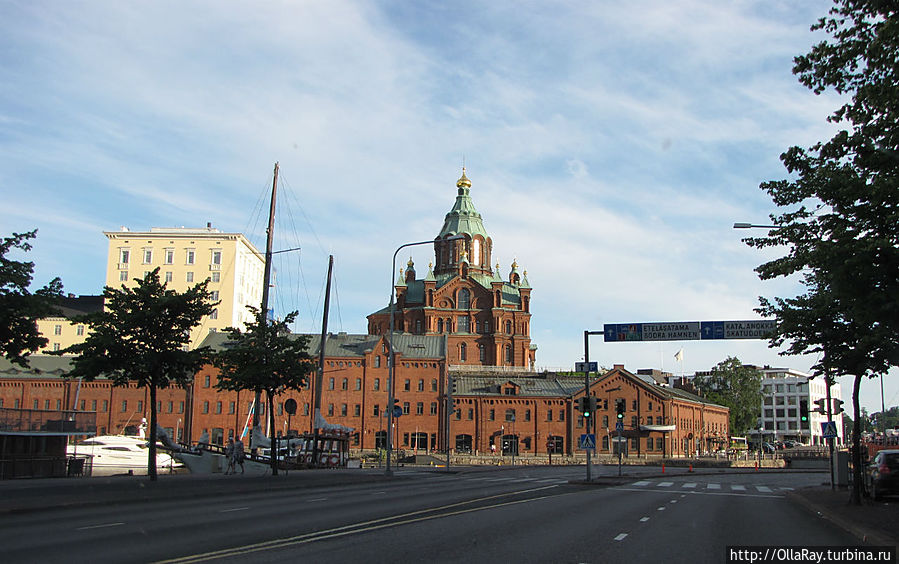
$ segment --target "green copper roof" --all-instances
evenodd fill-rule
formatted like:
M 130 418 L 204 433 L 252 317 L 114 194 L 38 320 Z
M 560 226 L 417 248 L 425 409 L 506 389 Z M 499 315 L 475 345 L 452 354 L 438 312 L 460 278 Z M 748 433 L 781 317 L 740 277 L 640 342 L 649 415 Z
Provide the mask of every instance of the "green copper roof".
M 438 236 L 440 238 L 457 234 L 466 234 L 470 236 L 481 235 L 484 239 L 488 238 L 481 216 L 476 210 L 470 195 L 471 182 L 465 175 L 464 168 L 462 176 L 457 182 L 458 194 L 454 206 L 446 216 L 444 224 Z

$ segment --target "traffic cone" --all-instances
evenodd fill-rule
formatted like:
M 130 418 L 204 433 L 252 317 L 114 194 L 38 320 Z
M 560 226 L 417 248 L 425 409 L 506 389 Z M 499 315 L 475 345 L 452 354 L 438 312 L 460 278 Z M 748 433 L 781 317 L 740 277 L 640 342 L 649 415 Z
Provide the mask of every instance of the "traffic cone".
M 690 463 L 688 472 L 692 473 L 693 469 L 692 463 L 691 465 Z

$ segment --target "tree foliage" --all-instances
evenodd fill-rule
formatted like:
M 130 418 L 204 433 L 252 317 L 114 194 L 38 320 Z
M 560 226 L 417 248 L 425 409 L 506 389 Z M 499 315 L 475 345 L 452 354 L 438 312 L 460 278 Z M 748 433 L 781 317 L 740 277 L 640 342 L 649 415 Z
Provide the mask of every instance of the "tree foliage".
M 709 375 L 699 375 L 694 378 L 694 385 L 705 399 L 730 408 L 729 420 L 731 435 L 743 435 L 754 427 L 760 414 L 763 395 L 761 386 L 762 376 L 761 372 L 753 367 L 744 366 L 737 357 L 730 357 L 714 366 Z
M 899 365 L 899 90 L 895 87 L 899 78 L 899 3 L 879 0 L 836 0 L 828 15 L 812 26 L 813 31 L 823 30 L 831 37 L 814 46 L 808 54 L 794 58 L 794 72 L 802 83 L 818 94 L 832 89 L 847 100 L 827 119 L 841 127 L 831 139 L 808 148 L 792 147 L 780 156 L 791 178 L 762 183 L 776 205 L 785 209 L 770 217 L 776 226 L 766 237 L 746 239 L 754 247 L 786 246 L 789 253 L 756 268 L 762 280 L 799 274 L 806 292 L 793 298 L 761 299 L 760 313 L 778 319 L 772 346 L 788 345 L 785 354 L 821 353 L 813 370 L 830 378 L 844 374 L 855 375 L 853 395 L 855 437 L 859 436 L 858 392 L 863 377 L 886 373 L 890 367 Z M 860 465 L 856 459 L 856 484 L 861 484 Z M 853 501 L 858 502 L 859 491 L 853 491 Z
M 20 366 L 27 367 L 27 356 L 47 344 L 48 340 L 39 333 L 36 321 L 56 313 L 55 305 L 62 294 L 62 285 L 59 278 L 55 278 L 47 285 L 32 293 L 29 289 L 33 279 L 34 263 L 13 260 L 6 256 L 13 248 L 25 252 L 32 250 L 29 240 L 35 238 L 37 230 L 24 233 L 15 233 L 0 240 L 0 354 Z
M 269 321 L 259 309 L 248 307 L 253 313 L 254 321 L 247 324 L 245 330 L 230 327 L 224 330 L 228 335 L 228 340 L 222 349 L 214 354 L 212 362 L 220 371 L 217 386 L 219 390 L 266 392 L 268 411 L 270 436 L 273 446 L 275 437 L 274 406 L 275 397 L 288 390 L 300 390 L 307 385 L 309 374 L 315 369 L 314 361 L 307 351 L 309 336 L 290 334 L 289 327 L 297 315 L 297 311 L 289 313 L 282 321 Z M 273 473 L 277 473 L 274 456 L 272 456 Z
M 156 480 L 156 390 L 165 388 L 172 384 L 183 386 L 188 384 L 208 357 L 207 348 L 188 349 L 191 330 L 200 323 L 202 318 L 211 313 L 216 303 L 211 300 L 206 281 L 197 284 L 183 293 L 168 289 L 160 280 L 158 267 L 141 279 L 135 279 L 135 287 L 104 288 L 104 310 L 74 318 L 74 322 L 86 324 L 90 330 L 85 341 L 63 350 L 59 354 L 74 354 L 71 371 L 66 376 L 82 377 L 89 381 L 102 375 L 111 378 L 115 386 L 124 386 L 134 382 L 140 387 L 147 387 L 150 393 L 150 429 L 148 471 L 151 480 Z

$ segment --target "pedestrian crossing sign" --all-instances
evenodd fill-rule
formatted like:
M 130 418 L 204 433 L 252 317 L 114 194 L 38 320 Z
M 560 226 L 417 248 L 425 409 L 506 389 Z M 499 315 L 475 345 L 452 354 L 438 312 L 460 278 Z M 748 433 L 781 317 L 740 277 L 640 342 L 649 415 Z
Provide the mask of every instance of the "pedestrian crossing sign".
M 837 432 L 835 422 L 831 421 L 821 422 L 822 430 L 822 436 L 825 438 L 837 438 Z
M 583 450 L 591 450 L 595 449 L 595 434 L 583 434 L 579 436 L 578 449 Z

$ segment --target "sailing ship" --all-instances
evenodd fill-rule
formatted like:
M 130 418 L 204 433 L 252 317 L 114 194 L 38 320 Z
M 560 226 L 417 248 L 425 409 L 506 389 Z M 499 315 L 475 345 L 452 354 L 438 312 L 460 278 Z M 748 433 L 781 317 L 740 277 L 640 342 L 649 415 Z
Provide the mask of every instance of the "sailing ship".
M 315 383 L 314 416 L 313 432 L 296 437 L 275 440 L 276 446 L 272 449 L 271 440 L 262 433 L 259 423 L 258 411 L 254 408 L 261 403 L 258 391 L 252 408 L 253 426 L 250 435 L 250 454 L 245 458 L 243 473 L 254 475 L 263 475 L 277 472 L 277 468 L 346 467 L 349 457 L 349 435 L 353 430 L 341 425 L 328 424 L 321 415 L 321 391 L 331 283 L 333 256 L 330 255 L 323 314 L 321 347 Z M 223 473 L 227 471 L 230 463 L 224 446 L 210 444 L 206 434 L 193 446 L 174 444 L 163 431 L 168 450 L 194 473 Z M 279 164 L 275 162 L 267 231 L 262 302 L 263 319 L 267 319 L 272 267 L 274 221 L 276 206 Z

